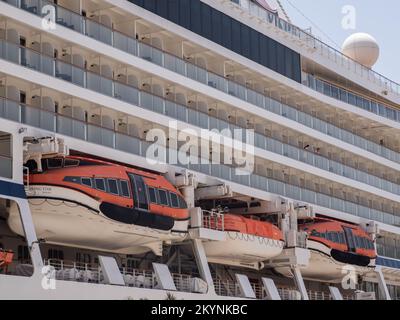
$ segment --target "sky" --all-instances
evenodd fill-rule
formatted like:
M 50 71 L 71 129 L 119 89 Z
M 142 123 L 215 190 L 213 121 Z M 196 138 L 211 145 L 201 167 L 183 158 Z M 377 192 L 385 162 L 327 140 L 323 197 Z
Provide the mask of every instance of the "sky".
M 340 49 L 345 39 L 352 34 L 358 32 L 363 32 L 371 34 L 377 41 L 380 47 L 380 56 L 378 62 L 373 68 L 376 71 L 396 82 L 400 83 L 400 0 L 383 0 L 379 1 L 373 0 L 280 0 L 292 21 L 292 23 L 304 29 L 311 27 L 313 34 L 317 36 L 322 40 L 337 49 Z M 355 19 L 355 29 L 346 29 L 342 27 L 342 22 L 346 15 L 342 13 L 343 6 L 350 6 L 354 7 Z M 300 13 L 296 8 L 302 12 Z

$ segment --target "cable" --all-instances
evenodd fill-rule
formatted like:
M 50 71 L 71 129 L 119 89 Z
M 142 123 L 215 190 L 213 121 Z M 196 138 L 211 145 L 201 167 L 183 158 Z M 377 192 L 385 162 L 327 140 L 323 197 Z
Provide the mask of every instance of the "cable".
M 331 42 L 337 47 L 337 49 L 341 50 L 341 46 L 336 43 L 333 39 L 320 28 L 319 28 L 317 24 L 316 24 L 309 18 L 298 8 L 294 5 L 293 4 L 290 0 L 286 0 L 289 5 L 291 6 L 301 15 L 309 22 L 318 30 Z

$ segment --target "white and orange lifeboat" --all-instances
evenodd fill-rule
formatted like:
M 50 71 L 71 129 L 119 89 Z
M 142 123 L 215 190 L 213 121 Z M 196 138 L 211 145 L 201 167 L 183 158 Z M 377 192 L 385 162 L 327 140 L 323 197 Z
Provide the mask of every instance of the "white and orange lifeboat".
M 220 241 L 209 241 L 203 243 L 206 255 L 210 263 L 214 263 L 254 268 L 258 269 L 263 267 L 262 262 L 277 256 L 281 254 L 284 246 L 283 235 L 280 229 L 271 223 L 231 214 L 224 214 L 211 228 L 223 231 L 225 235 L 224 240 Z
M 42 160 L 43 172 L 37 172 L 33 165 L 29 179 L 29 190 L 27 194 L 37 235 L 49 243 L 82 247 L 95 250 L 132 254 L 152 251 L 157 254 L 161 254 L 162 243 L 166 242 L 183 241 L 188 229 L 189 214 L 186 203 L 179 191 L 163 176 L 144 171 L 94 159 L 69 156 Z M 24 235 L 17 206 L 11 208 L 8 223 L 10 227 L 16 234 Z
M 304 278 L 315 280 L 334 282 L 340 282 L 348 275 L 363 275 L 369 273 L 374 270 L 377 254 L 372 237 L 365 231 L 360 226 L 336 220 L 324 218 L 317 218 L 312 221 L 301 224 L 298 229 L 305 231 L 308 234 L 307 247 L 310 251 L 310 261 L 307 267 L 301 268 L 301 272 Z M 291 276 L 290 270 L 286 268 L 277 268 L 277 271 L 287 276 Z

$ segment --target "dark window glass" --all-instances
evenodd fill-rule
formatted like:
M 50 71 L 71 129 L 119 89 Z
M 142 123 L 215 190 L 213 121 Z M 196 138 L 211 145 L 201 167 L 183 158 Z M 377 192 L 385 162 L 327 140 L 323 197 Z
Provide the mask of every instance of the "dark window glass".
M 81 184 L 81 178 L 79 177 L 74 177 L 68 176 L 63 179 L 64 181 L 74 183 Z
M 285 74 L 285 49 L 282 45 L 278 43 L 277 46 L 277 71 L 281 74 Z
M 174 193 L 170 193 L 171 205 L 172 207 L 176 208 L 180 207 L 179 206 L 178 196 Z
M 150 11 L 155 12 L 156 10 L 156 0 L 147 0 L 145 1 L 144 2 L 144 8 Z
M 240 35 L 241 43 L 241 54 L 246 57 L 249 58 L 250 58 L 250 28 L 247 26 L 242 24 L 241 27 L 241 37 Z
M 222 26 L 221 30 L 222 34 L 222 45 L 225 47 L 230 49 L 232 46 L 231 25 L 231 21 L 232 19 L 228 16 L 223 14 L 222 17 Z
M 168 18 L 168 2 L 166 1 L 157 1 L 156 6 L 156 10 L 155 12 L 162 17 L 167 18 Z
M 91 178 L 83 178 L 82 176 L 81 181 L 82 185 L 89 186 L 87 187 L 92 187 L 92 182 Z
M 221 14 L 220 12 L 216 10 L 212 10 L 212 16 L 211 20 L 212 20 L 211 26 L 212 30 L 212 38 L 211 40 L 219 44 L 223 43 L 222 42 L 222 32 L 221 23 L 222 25 L 221 18 Z
M 167 192 L 163 190 L 158 190 L 159 198 L 161 206 L 162 205 L 168 206 L 169 203 L 168 202 Z
M 236 51 L 234 52 L 240 53 L 241 51 L 241 30 L 239 22 L 233 19 L 232 18 L 231 25 L 232 45 L 231 50 Z
M 187 204 L 185 200 L 185 199 L 180 196 L 178 197 L 179 201 L 179 208 L 183 209 L 187 209 Z
M 111 179 L 106 180 L 108 181 L 108 189 L 110 193 L 117 195 L 119 195 L 118 188 L 117 180 Z
M 198 0 L 152 0 L 148 3 L 143 0 L 129 0 L 139 5 L 190 30 L 235 52 L 243 55 L 253 60 L 298 82 L 301 82 L 301 76 L 300 55 L 296 52 L 269 38 L 263 34 L 234 19 Z M 155 8 L 153 2 L 157 2 Z M 276 49 L 279 45 L 282 49 Z M 259 42 L 259 49 L 256 48 Z
M 147 210 L 148 210 L 148 202 L 146 189 L 146 185 L 142 176 L 137 175 L 133 174 L 129 174 L 130 180 L 131 180 L 132 190 L 134 190 L 134 195 L 135 193 L 134 199 L 135 206 L 140 209 Z M 136 202 L 135 199 L 136 199 L 138 200 Z
M 48 169 L 57 169 L 62 167 L 63 158 L 53 158 L 51 159 L 47 159 L 47 163 Z
M 267 42 L 269 42 L 268 53 L 268 64 L 272 70 L 277 70 L 277 42 L 271 39 Z
M 211 15 L 211 7 L 207 6 L 208 5 L 201 4 L 201 21 L 202 35 L 208 39 L 210 39 L 212 38 L 212 34 Z
M 79 160 L 65 159 L 64 163 L 64 167 L 74 167 L 79 166 Z
M 190 25 L 190 29 L 194 32 L 198 34 L 201 34 L 201 25 L 200 6 L 200 2 L 198 1 L 190 1 L 190 21 L 191 19 Z
M 104 179 L 100 178 L 96 178 L 95 181 L 95 185 L 96 189 L 103 191 L 106 191 L 105 184 L 105 183 Z
M 250 30 L 251 36 L 251 41 L 250 58 L 255 61 L 260 61 L 259 48 L 259 33 L 253 29 Z
M 121 190 L 120 188 L 121 194 L 121 195 L 125 197 L 129 197 L 130 195 L 129 189 L 128 182 L 124 180 L 121 180 L 120 182 Z
M 149 194 L 150 202 L 154 203 L 158 203 L 157 202 L 156 190 L 154 188 L 150 187 L 148 189 Z
M 259 39 L 259 43 L 260 51 L 259 56 L 260 54 L 260 60 L 261 64 L 265 65 L 269 65 L 270 60 L 272 60 L 269 57 L 270 52 L 269 51 L 269 43 L 271 40 L 267 38 L 260 36 Z
M 168 3 L 168 19 L 173 22 L 179 24 L 179 1 L 177 0 L 169 0 Z
M 179 7 L 179 24 L 183 27 L 189 29 L 190 27 L 190 1 L 184 0 L 180 0 Z M 164 2 L 166 1 L 161 1 Z

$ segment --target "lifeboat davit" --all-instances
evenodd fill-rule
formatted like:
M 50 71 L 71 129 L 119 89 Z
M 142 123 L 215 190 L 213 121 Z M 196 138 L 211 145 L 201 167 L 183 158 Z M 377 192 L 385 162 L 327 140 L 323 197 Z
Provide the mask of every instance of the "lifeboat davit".
M 182 241 L 188 229 L 189 214 L 186 203 L 179 191 L 163 176 L 103 161 L 79 157 L 70 156 L 42 160 L 42 172 L 35 172 L 35 167 L 29 176 L 29 190 L 27 194 L 38 238 L 44 239 L 50 243 L 83 247 L 90 249 L 128 254 L 135 254 L 151 251 L 161 255 L 162 242 Z M 10 227 L 16 234 L 24 235 L 17 207 L 15 205 L 11 208 L 8 223 Z
M 237 215 L 229 214 L 223 215 L 223 229 L 222 226 L 222 218 L 218 220 L 218 225 L 213 229 L 223 230 L 226 238 L 222 241 L 209 241 L 203 243 L 206 255 L 209 261 L 213 263 L 240 266 L 252 268 L 262 268 L 262 262 L 276 256 L 280 255 L 284 246 L 283 235 L 280 229 L 271 223 L 252 219 Z
M 311 222 L 301 224 L 298 228 L 308 233 L 307 247 L 310 251 L 310 261 L 308 267 L 300 269 L 303 277 L 322 281 L 341 282 L 348 273 L 353 272 L 357 275 L 362 275 L 373 271 L 375 267 L 375 261 L 377 254 L 372 237 L 365 231 L 360 226 L 330 219 L 321 218 L 317 218 Z M 277 271 L 286 275 L 290 275 L 289 270 L 282 268 L 278 268 Z

